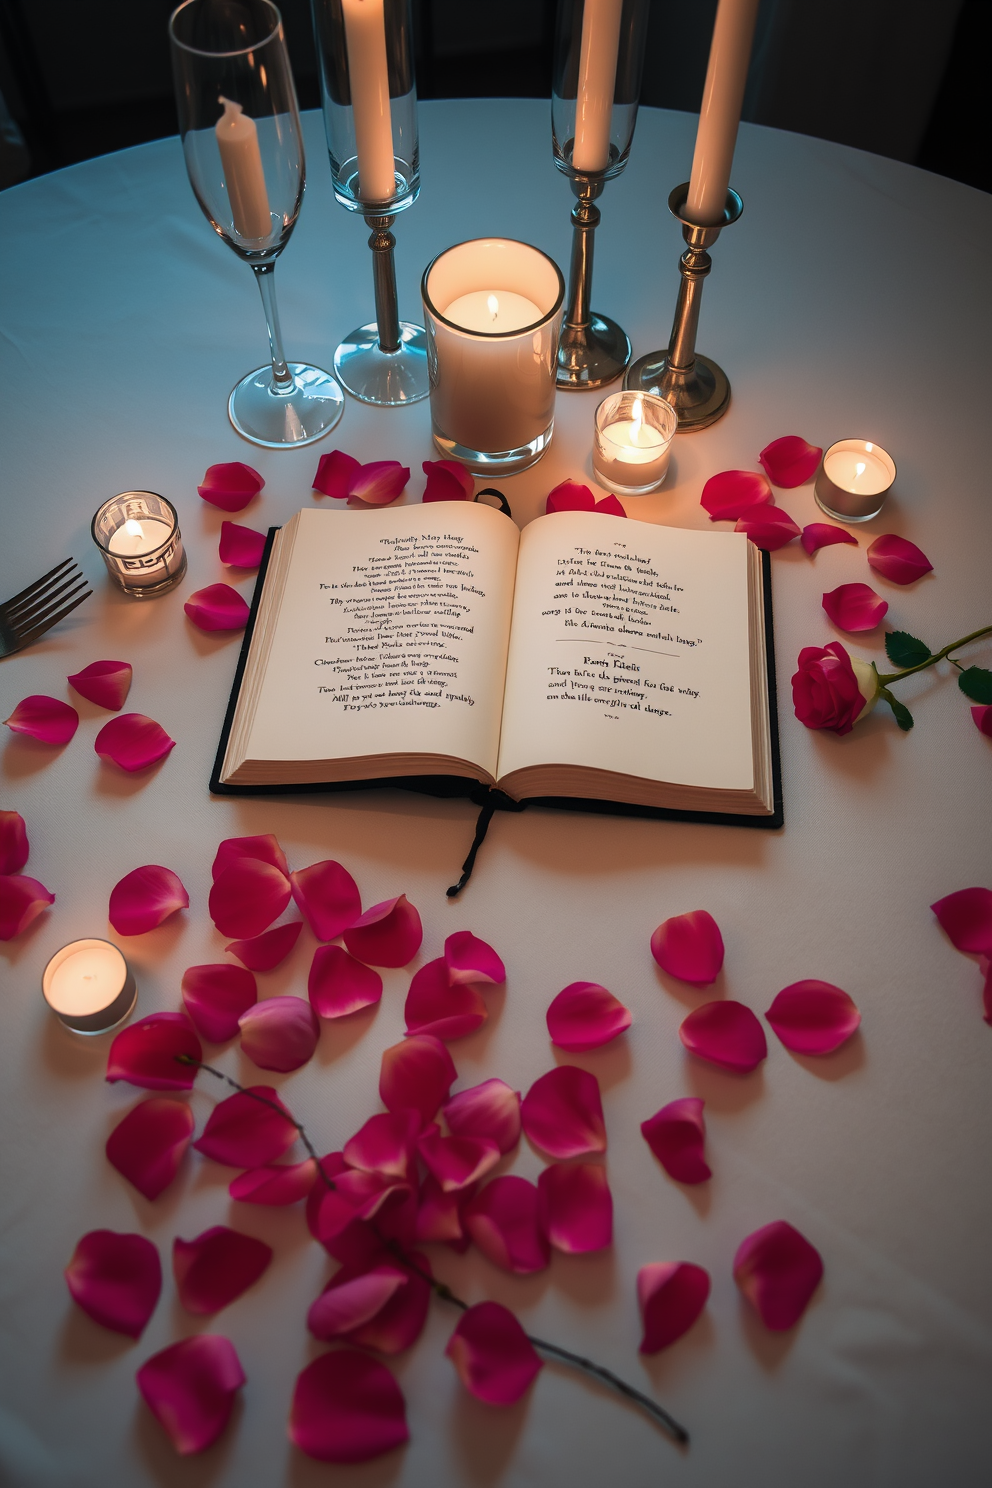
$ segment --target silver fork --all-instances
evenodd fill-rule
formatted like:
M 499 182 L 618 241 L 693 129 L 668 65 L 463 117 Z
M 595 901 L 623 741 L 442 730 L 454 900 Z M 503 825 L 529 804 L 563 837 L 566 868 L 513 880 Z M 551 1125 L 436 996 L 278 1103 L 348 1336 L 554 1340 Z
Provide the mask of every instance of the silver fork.
M 92 593 L 74 559 L 65 560 L 5 603 L 0 604 L 0 660 L 33 644 L 48 630 L 62 620 Z

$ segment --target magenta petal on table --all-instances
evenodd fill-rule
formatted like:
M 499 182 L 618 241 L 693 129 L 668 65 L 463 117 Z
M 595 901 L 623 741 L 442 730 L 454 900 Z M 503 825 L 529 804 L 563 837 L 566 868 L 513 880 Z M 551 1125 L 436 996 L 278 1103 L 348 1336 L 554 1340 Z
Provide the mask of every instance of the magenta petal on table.
M 211 867 L 211 878 L 214 883 L 223 871 L 235 863 L 246 859 L 260 861 L 280 869 L 285 876 L 290 874 L 285 854 L 274 834 L 270 833 L 226 839 L 220 842 Z
M 332 860 L 324 860 L 290 874 L 293 897 L 317 938 L 323 941 L 335 940 L 345 929 L 350 928 L 361 915 L 361 899 L 355 880 L 342 865 Z
M 448 1050 L 438 1038 L 429 1034 L 415 1034 L 385 1050 L 382 1056 L 379 1089 L 380 1096 L 389 1112 L 411 1109 L 419 1112 L 424 1123 L 429 1122 L 446 1099 L 457 1073 Z
M 492 1180 L 469 1200 L 462 1212 L 463 1223 L 473 1242 L 492 1263 L 515 1274 L 529 1274 L 545 1268 L 551 1259 L 549 1245 L 540 1224 L 538 1212 L 538 1192 L 533 1184 L 515 1175 L 503 1175 Z
M 438 958 L 419 968 L 412 978 L 404 1009 L 407 1030 L 412 1034 L 421 1033 L 430 1034 L 445 1040 L 463 1037 L 477 1030 L 488 1018 L 488 1009 L 478 989 L 471 985 L 450 985 L 446 960 Z
M 576 1052 L 599 1047 L 610 1041 L 628 1028 L 632 1020 L 629 1010 L 602 985 L 586 982 L 575 982 L 564 988 L 551 1002 L 546 1015 L 548 1030 L 553 1043 L 566 1050 Z
M 637 1290 L 643 1325 L 643 1336 L 638 1352 L 652 1354 L 672 1344 L 692 1327 L 702 1311 L 710 1292 L 710 1278 L 705 1269 L 691 1263 L 653 1263 L 640 1268 L 637 1279 Z
M 448 936 L 444 944 L 444 959 L 447 965 L 449 980 L 452 985 L 479 983 L 501 984 L 507 979 L 503 962 L 491 946 L 468 931 L 460 931 Z
M 714 918 L 706 910 L 697 910 L 669 918 L 656 928 L 651 937 L 651 952 L 658 965 L 669 974 L 694 986 L 712 985 L 723 965 L 725 950 L 720 930 Z
M 106 1144 L 106 1155 L 111 1164 L 148 1200 L 154 1200 L 174 1179 L 194 1132 L 194 1118 L 187 1102 L 166 1097 L 151 1097 L 132 1108 L 111 1132 Z
M 165 757 L 175 746 L 175 742 L 157 722 L 141 713 L 120 714 L 110 721 L 99 731 L 94 742 L 95 752 L 102 758 L 131 773 L 146 769 Z
M 349 1336 L 351 1341 L 365 1348 L 371 1348 L 388 1355 L 396 1354 L 412 1346 L 422 1333 L 430 1307 L 432 1288 L 425 1276 L 408 1270 L 405 1274 L 406 1281 L 373 1317 L 353 1330 Z M 409 1258 L 427 1277 L 432 1275 L 431 1263 L 421 1252 L 412 1251 Z
M 320 1197 L 314 1218 L 317 1239 L 324 1245 L 329 1245 L 357 1220 L 370 1220 L 380 1215 L 394 1204 L 404 1202 L 411 1191 L 409 1185 L 394 1180 L 380 1173 L 346 1169 L 334 1178 L 334 1190 L 329 1190 Z
M 445 1192 L 461 1191 L 478 1181 L 499 1162 L 501 1154 L 498 1146 L 491 1139 L 451 1136 L 445 1137 L 434 1131 L 424 1134 L 418 1144 L 418 1152 L 428 1170 Z
M 800 535 L 800 528 L 788 513 L 774 505 L 763 505 L 742 513 L 735 526 L 735 532 L 743 532 L 754 545 L 765 551 L 776 551 Z
M 626 518 L 627 514 L 619 500 L 613 493 L 596 502 L 595 509 L 596 513 L 618 516 Z
M 0 875 L 0 940 L 8 941 L 23 933 L 30 925 L 55 899 L 55 895 L 51 893 L 37 879 L 21 874 Z
M 908 585 L 932 570 L 933 565 L 919 547 L 906 539 L 893 534 L 886 534 L 875 539 L 867 549 L 867 559 L 870 566 L 883 577 L 899 585 Z
M 188 894 L 178 876 L 170 869 L 153 864 L 139 867 L 126 875 L 112 889 L 109 901 L 108 917 L 113 928 L 121 935 L 130 936 L 146 933 L 156 928 L 175 913 L 190 906 Z
M 561 1159 L 606 1151 L 607 1141 L 598 1079 L 592 1074 L 575 1066 L 563 1065 L 550 1071 L 534 1082 L 521 1104 L 522 1127 L 529 1139 L 553 1157 Z
M 711 520 L 736 520 L 755 507 L 773 501 L 769 483 L 764 475 L 756 472 L 737 470 L 727 470 L 712 477 L 705 483 L 699 502 L 709 514 Z
M 90 664 L 79 672 L 68 677 L 69 684 L 82 696 L 101 707 L 117 712 L 126 700 L 132 681 L 132 668 L 130 664 L 115 660 L 100 660 Z
M 189 1242 L 176 1236 L 173 1245 L 173 1271 L 180 1301 L 187 1311 L 199 1315 L 213 1314 L 231 1303 L 258 1280 L 271 1262 L 273 1251 L 269 1245 L 253 1237 L 224 1226 L 213 1226 Z
M 19 873 L 26 863 L 29 855 L 29 843 L 24 820 L 18 812 L 13 810 L 0 810 L 0 875 L 11 875 Z
M 179 1341 L 153 1356 L 136 1372 L 139 1391 L 180 1455 L 190 1455 L 204 1450 L 215 1442 L 228 1423 L 237 1391 L 245 1383 L 246 1378 L 234 1347 L 228 1339 L 219 1335 L 199 1334 Z
M 196 1073 L 196 1066 L 202 1059 L 202 1046 L 186 1014 L 175 1012 L 162 1012 L 150 1015 L 124 1028 L 114 1039 L 108 1053 L 106 1080 L 111 1083 L 123 1080 L 141 1088 L 161 1090 L 184 1090 L 192 1088 Z
M 447 500 L 472 500 L 474 489 L 474 478 L 460 462 L 444 460 L 436 461 L 427 460 L 422 463 L 422 468 L 427 478 L 426 486 L 421 500 L 425 503 Z
M 272 970 L 282 962 L 294 948 L 302 927 L 303 921 L 294 921 L 274 928 L 252 937 L 235 941 L 226 946 L 225 950 L 236 957 L 248 969 L 254 972 Z
M 542 1170 L 538 1182 L 538 1213 L 540 1225 L 554 1248 L 564 1253 L 581 1254 L 596 1251 L 611 1244 L 613 1236 L 613 1204 L 605 1167 L 599 1164 L 569 1164 L 555 1163 Z
M 368 1270 L 355 1273 L 347 1266 L 335 1275 L 309 1309 L 307 1316 L 307 1327 L 314 1337 L 326 1342 L 346 1336 L 372 1319 L 400 1289 L 404 1287 L 410 1274 L 394 1263 L 384 1262 Z
M 181 988 L 184 1006 L 199 1034 L 211 1042 L 221 1043 L 233 1038 L 239 1031 L 239 1017 L 257 1001 L 257 986 L 253 973 L 243 968 L 221 963 L 189 967 L 182 977 Z
M 679 1037 L 689 1052 L 723 1069 L 737 1073 L 747 1073 L 755 1069 L 767 1056 L 767 1043 L 760 1023 L 752 1010 L 735 1000 L 709 1002 L 690 1013 L 679 1028 Z
M 546 501 L 546 513 L 575 510 L 594 511 L 596 504 L 596 499 L 590 488 L 583 484 L 567 479 L 556 486 L 549 494 Z
M 383 1364 L 353 1349 L 340 1349 L 319 1356 L 300 1373 L 295 1384 L 289 1424 L 290 1441 L 314 1460 L 343 1464 L 368 1461 L 402 1445 L 409 1440 L 403 1393 L 392 1374 Z
M 501 1154 L 509 1152 L 519 1141 L 521 1129 L 521 1096 L 502 1080 L 493 1078 L 459 1092 L 441 1109 L 451 1133 L 457 1136 L 489 1139 L 495 1142 Z
M 110 1230 L 97 1230 L 84 1235 L 79 1241 L 64 1274 L 73 1300 L 97 1323 L 133 1338 L 140 1336 L 155 1309 L 163 1280 L 157 1247 L 143 1235 L 118 1233 Z
M 849 632 L 863 632 L 873 629 L 879 625 L 888 609 L 888 604 L 870 586 L 860 583 L 848 583 L 822 595 L 822 607 L 832 622 L 840 628 Z
M 267 539 L 266 534 L 226 520 L 222 522 L 218 553 L 220 561 L 227 566 L 248 569 L 257 569 L 261 563 Z
M 799 435 L 782 436 L 771 442 L 759 454 L 758 458 L 772 483 L 781 488 L 794 488 L 811 479 L 816 471 L 822 456 L 822 447 L 813 446 Z
M 824 1267 L 818 1251 L 792 1226 L 784 1221 L 776 1221 L 754 1232 L 743 1241 L 734 1256 L 733 1273 L 737 1285 L 755 1308 L 768 1328 L 777 1331 L 789 1329 L 800 1319 L 823 1275 Z
M 800 543 L 807 555 L 811 556 L 822 547 L 839 544 L 858 545 L 856 537 L 844 528 L 824 523 L 810 523 L 802 529 Z
M 971 707 L 970 711 L 975 725 L 982 734 L 988 737 L 992 737 L 992 705 L 980 705 Z
M 349 496 L 351 483 L 361 466 L 359 461 L 338 449 L 320 457 L 316 473 L 312 485 L 315 490 L 334 499 L 345 500 Z
M 215 583 L 193 593 L 184 605 L 184 611 L 191 621 L 200 629 L 207 632 L 223 632 L 243 629 L 250 617 L 250 609 L 242 595 L 226 583 Z
M 314 1159 L 308 1158 L 297 1164 L 270 1164 L 245 1171 L 229 1184 L 229 1195 L 233 1200 L 268 1207 L 284 1207 L 300 1202 L 308 1197 L 317 1179 L 317 1165 Z
M 380 1001 L 383 988 L 382 978 L 376 971 L 353 958 L 341 946 L 326 945 L 318 947 L 314 955 L 308 979 L 308 994 L 312 1005 L 320 1017 L 330 1019 L 346 1016 Z
M 257 1002 L 240 1016 L 241 1051 L 260 1068 L 281 1072 L 290 1072 L 308 1062 L 315 1051 L 320 1035 L 320 1023 L 309 1001 L 292 995 L 278 995 Z
M 317 1218 L 324 1198 L 331 1190 L 322 1178 L 318 1175 L 307 1199 L 305 1211 L 306 1224 L 312 1236 L 317 1240 L 318 1234 Z M 333 1180 L 339 1174 L 348 1169 L 341 1152 L 335 1152 L 326 1155 L 319 1160 L 319 1168 L 326 1178 Z
M 980 886 L 973 886 L 952 893 L 930 905 L 944 931 L 956 949 L 967 954 L 992 956 L 992 889 Z
M 544 1365 L 514 1314 L 497 1302 L 485 1301 L 466 1310 L 456 1326 L 445 1349 L 466 1389 L 479 1400 L 491 1405 L 512 1405 L 524 1395 Z
M 396 898 L 382 902 L 365 911 L 353 926 L 343 931 L 345 946 L 352 955 L 367 964 L 392 968 L 406 965 L 420 948 L 423 938 L 423 930 L 420 914 L 403 894 Z
M 421 1124 L 417 1112 L 412 1110 L 375 1114 L 348 1140 L 343 1150 L 344 1161 L 350 1166 L 364 1171 L 375 1172 L 407 1182 L 414 1180 L 416 1175 L 416 1146 Z
M 434 1178 L 428 1174 L 421 1187 L 415 1229 L 415 1239 L 420 1242 L 443 1242 L 455 1244 L 463 1240 L 464 1234 L 461 1217 L 461 1208 L 468 1195 L 467 1191 L 455 1192 L 445 1192 Z
M 362 465 L 351 481 L 348 495 L 371 505 L 385 505 L 397 499 L 410 479 L 410 469 L 394 460 L 370 462 Z
M 264 479 L 257 471 L 242 462 L 229 462 L 212 465 L 208 468 L 201 484 L 197 486 L 198 493 L 207 502 L 225 511 L 234 512 L 242 510 L 264 486 Z
M 847 993 L 832 984 L 809 978 L 790 985 L 777 994 L 765 1015 L 767 1020 L 784 1046 L 792 1052 L 807 1055 L 826 1055 L 836 1050 L 857 1031 L 861 1020 L 859 1009 Z
M 707 1180 L 713 1175 L 704 1158 L 705 1126 L 703 1115 L 704 1100 L 693 1097 L 684 1097 L 669 1103 L 642 1124 L 640 1129 L 649 1147 L 670 1177 L 679 1182 L 693 1185 Z
M 289 904 L 292 893 L 291 881 L 282 870 L 258 859 L 245 857 L 232 862 L 219 872 L 211 888 L 208 901 L 209 914 L 219 932 L 226 936 L 253 937 L 267 929 Z
M 272 1163 L 287 1152 L 297 1138 L 297 1126 L 273 1087 L 253 1086 L 218 1103 L 210 1114 L 203 1132 L 193 1146 L 204 1156 L 224 1164 L 247 1169 L 260 1167 Z
M 46 744 L 57 746 L 65 745 L 75 734 L 79 720 L 77 711 L 66 702 L 44 695 L 30 695 L 20 702 L 5 722 L 12 731 L 35 738 Z

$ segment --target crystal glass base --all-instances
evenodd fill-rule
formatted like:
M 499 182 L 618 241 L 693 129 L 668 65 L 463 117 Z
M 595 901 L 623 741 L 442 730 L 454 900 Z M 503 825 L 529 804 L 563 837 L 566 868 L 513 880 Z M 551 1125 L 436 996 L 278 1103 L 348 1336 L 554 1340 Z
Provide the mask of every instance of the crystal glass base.
M 612 382 L 623 373 L 630 361 L 632 350 L 630 340 L 620 326 L 610 319 L 593 312 L 588 326 L 578 329 L 563 326 L 558 354 L 557 387 L 563 390 L 580 390 L 597 388 Z
M 731 391 L 728 377 L 715 362 L 697 353 L 692 370 L 687 373 L 673 370 L 667 365 L 667 351 L 655 351 L 639 359 L 629 367 L 624 378 L 625 390 L 649 392 L 663 398 L 674 406 L 678 417 L 679 433 L 691 432 L 707 427 L 723 416 L 730 404 Z
M 432 419 L 432 433 L 435 444 L 444 457 L 460 461 L 475 474 L 486 477 L 507 476 L 522 472 L 538 462 L 550 444 L 553 436 L 554 424 L 553 420 L 539 436 L 529 443 L 513 449 L 495 452 L 483 452 L 467 448 L 445 435 Z
M 336 425 L 343 413 L 344 399 L 340 386 L 328 372 L 308 364 L 288 363 L 293 382 L 288 392 L 279 392 L 273 381 L 271 365 L 267 365 L 250 373 L 237 384 L 230 396 L 228 410 L 231 423 L 237 432 L 252 443 L 269 448 L 281 448 L 308 444 L 320 439 Z
M 334 366 L 341 383 L 348 392 L 361 401 L 381 406 L 395 406 L 420 401 L 429 395 L 426 334 L 423 327 L 400 321 L 400 346 L 395 352 L 384 352 L 379 348 L 377 324 L 373 322 L 357 329 L 344 339 L 335 352 Z

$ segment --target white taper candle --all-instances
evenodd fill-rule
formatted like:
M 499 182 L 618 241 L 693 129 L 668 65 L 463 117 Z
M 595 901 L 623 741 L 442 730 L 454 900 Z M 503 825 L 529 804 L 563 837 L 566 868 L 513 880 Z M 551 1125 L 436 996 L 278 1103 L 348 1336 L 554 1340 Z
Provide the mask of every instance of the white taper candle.
M 685 215 L 701 225 L 721 222 L 729 182 L 749 63 L 759 0 L 719 0 L 709 58 Z
M 394 196 L 396 191 L 385 30 L 384 0 L 343 0 L 343 7 L 351 99 L 356 140 L 360 194 L 363 200 L 374 202 L 386 201 Z
M 609 164 L 610 131 L 615 88 L 623 0 L 585 0 L 583 11 L 572 166 L 582 172 L 599 172 Z

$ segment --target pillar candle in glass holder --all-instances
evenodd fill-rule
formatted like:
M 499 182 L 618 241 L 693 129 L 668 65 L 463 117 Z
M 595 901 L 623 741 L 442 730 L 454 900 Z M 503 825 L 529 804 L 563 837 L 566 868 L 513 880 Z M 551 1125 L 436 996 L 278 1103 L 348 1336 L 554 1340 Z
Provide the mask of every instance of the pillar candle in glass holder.
M 592 464 L 601 483 L 615 492 L 626 495 L 639 495 L 655 490 L 662 484 L 667 474 L 672 440 L 677 428 L 677 414 L 670 403 L 649 393 L 629 391 L 613 394 L 603 400 L 596 411 Z
M 358 161 L 359 189 L 363 200 L 380 203 L 395 196 L 396 187 L 385 29 L 384 0 L 342 0 L 348 62 L 349 81 Z
M 167 499 L 149 491 L 128 491 L 112 498 L 97 511 L 92 521 L 92 534 L 113 581 L 125 592 L 135 598 L 151 598 L 166 592 L 181 580 L 186 570 L 187 563 L 175 509 Z
M 700 226 L 722 222 L 747 76 L 759 0 L 719 0 L 712 38 L 685 212 L 688 218 Z
M 834 443 L 826 451 L 814 485 L 814 493 L 817 503 L 827 514 L 847 523 L 868 521 L 880 512 L 896 476 L 895 463 L 887 452 L 874 442 L 854 439 L 846 439 Z
M 253 240 L 266 238 L 272 233 L 273 227 L 258 140 L 257 128 L 253 119 L 243 113 L 242 105 L 220 96 L 218 100 L 225 110 L 216 125 L 215 129 L 234 227 L 242 238 Z
M 576 172 L 593 173 L 606 169 L 610 158 L 610 135 L 615 87 L 623 0 L 584 0 L 581 37 L 574 140 L 571 163 Z
M 43 997 L 64 1026 L 78 1033 L 91 1035 L 106 1032 L 123 1022 L 133 1009 L 137 996 L 135 980 L 121 952 L 115 945 L 101 939 L 82 939 L 69 944 L 58 950 L 45 967 L 42 980 Z

